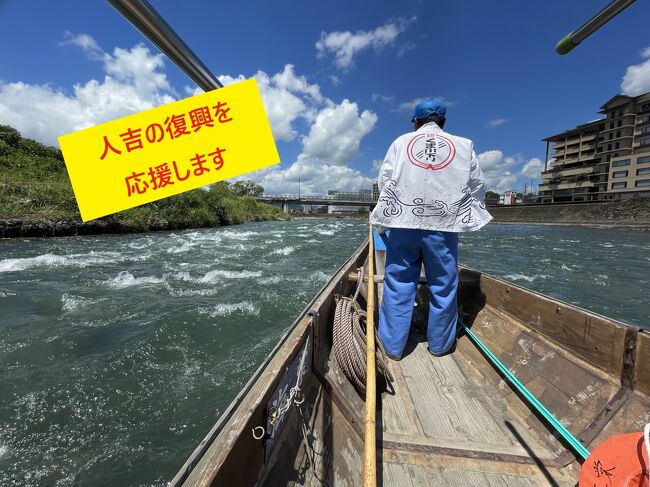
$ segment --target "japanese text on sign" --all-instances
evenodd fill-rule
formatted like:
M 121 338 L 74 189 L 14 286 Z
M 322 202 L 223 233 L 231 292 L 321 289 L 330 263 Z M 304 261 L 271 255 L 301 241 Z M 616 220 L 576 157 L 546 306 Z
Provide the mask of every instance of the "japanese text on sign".
M 83 221 L 96 218 L 275 164 L 280 161 L 255 80 L 252 79 L 114 121 L 60 137 L 60 143 Z

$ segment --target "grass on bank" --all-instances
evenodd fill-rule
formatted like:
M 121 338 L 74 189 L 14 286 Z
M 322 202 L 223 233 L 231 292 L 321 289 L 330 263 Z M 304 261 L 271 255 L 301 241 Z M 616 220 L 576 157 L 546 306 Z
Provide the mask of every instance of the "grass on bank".
M 0 125 L 0 219 L 19 219 L 25 221 L 81 221 L 62 155 L 60 150 L 22 137 L 18 131 L 9 126 Z M 111 215 L 102 219 L 123 224 L 135 230 L 143 231 L 152 228 L 183 228 L 219 226 L 254 221 L 281 219 L 288 217 L 278 208 L 255 201 L 249 194 L 258 194 L 264 189 L 251 183 L 247 185 L 220 182 L 212 185 L 207 189 L 197 189 Z

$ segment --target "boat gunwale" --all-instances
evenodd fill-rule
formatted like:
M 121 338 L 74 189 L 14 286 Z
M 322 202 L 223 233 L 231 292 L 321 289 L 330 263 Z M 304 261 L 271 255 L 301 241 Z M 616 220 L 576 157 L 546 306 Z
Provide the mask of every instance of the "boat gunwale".
M 627 328 L 635 328 L 643 332 L 650 331 L 641 327 L 641 326 L 619 320 L 582 307 L 581 306 L 543 293 L 506 280 L 502 278 L 489 273 L 484 272 L 472 267 L 463 264 L 459 264 L 459 271 L 465 270 L 476 273 L 496 281 L 500 283 L 534 295 L 538 297 L 564 305 L 566 307 L 609 322 L 614 325 Z M 468 286 L 472 282 L 466 282 Z M 461 283 L 463 282 L 461 278 Z
M 273 358 L 281 349 L 287 345 L 287 341 L 293 332 L 307 315 L 314 316 L 314 306 L 333 282 L 342 276 L 342 271 L 361 256 L 368 246 L 367 237 L 362 243 L 340 267 L 335 271 L 327 282 L 317 291 L 312 299 L 303 309 L 295 320 L 280 338 L 276 345 L 269 353 L 247 382 L 224 411 L 217 421 L 199 443 L 192 453 L 179 469 L 173 479 L 168 483 L 168 487 L 180 487 L 185 481 L 207 452 L 227 424 L 232 418 L 246 397 L 265 371 Z

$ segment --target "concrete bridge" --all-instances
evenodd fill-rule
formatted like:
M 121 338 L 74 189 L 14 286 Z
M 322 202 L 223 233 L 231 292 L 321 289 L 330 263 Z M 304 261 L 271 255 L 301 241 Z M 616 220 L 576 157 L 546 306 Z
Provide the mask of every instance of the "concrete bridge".
M 354 206 L 362 206 L 371 209 L 376 205 L 376 201 L 365 199 L 338 199 L 334 196 L 307 196 L 291 194 L 283 195 L 263 195 L 255 198 L 258 201 L 272 204 L 281 205 L 285 213 L 289 213 L 289 204 L 297 204 L 323 206 Z

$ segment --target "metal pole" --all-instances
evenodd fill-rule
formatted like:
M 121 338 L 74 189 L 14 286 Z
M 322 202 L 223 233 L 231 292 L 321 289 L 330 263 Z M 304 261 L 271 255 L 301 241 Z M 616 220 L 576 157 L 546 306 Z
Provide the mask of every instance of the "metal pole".
M 224 86 L 159 14 L 147 0 L 107 0 L 114 8 L 148 39 L 155 45 L 199 86 L 205 91 L 210 91 Z
M 633 3 L 636 0 L 614 0 L 576 30 L 571 32 L 556 45 L 556 52 L 561 55 L 567 54 L 569 52 L 586 38 Z

